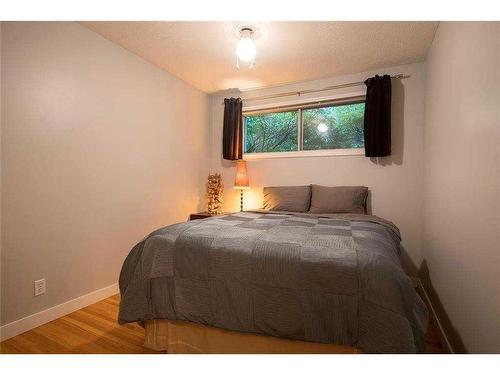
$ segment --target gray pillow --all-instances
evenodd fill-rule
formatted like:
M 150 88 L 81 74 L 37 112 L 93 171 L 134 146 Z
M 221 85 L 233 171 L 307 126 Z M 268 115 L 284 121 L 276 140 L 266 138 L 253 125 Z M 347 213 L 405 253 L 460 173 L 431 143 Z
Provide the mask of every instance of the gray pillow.
M 317 185 L 312 185 L 312 191 L 310 213 L 355 213 L 366 214 L 366 202 L 368 191 L 368 187 L 358 186 L 347 186 L 329 187 Z
M 264 187 L 264 203 L 263 208 L 270 210 L 277 211 L 308 212 L 310 205 L 311 188 L 309 184 L 308 186 L 290 186 L 268 187 Z

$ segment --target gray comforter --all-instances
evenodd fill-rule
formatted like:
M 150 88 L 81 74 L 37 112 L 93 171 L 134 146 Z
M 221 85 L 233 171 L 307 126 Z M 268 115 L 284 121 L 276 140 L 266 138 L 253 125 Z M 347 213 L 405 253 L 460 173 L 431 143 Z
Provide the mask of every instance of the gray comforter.
M 191 321 L 240 332 L 252 332 L 293 339 L 355 346 L 366 352 L 399 353 L 423 352 L 425 345 L 425 335 L 427 323 L 427 309 L 415 291 L 410 280 L 402 270 L 399 259 L 399 231 L 393 224 L 372 215 L 320 215 L 271 212 L 245 212 L 171 225 L 153 232 L 133 248 L 124 263 L 120 276 L 121 299 L 119 317 L 120 323 L 158 319 L 174 319 Z

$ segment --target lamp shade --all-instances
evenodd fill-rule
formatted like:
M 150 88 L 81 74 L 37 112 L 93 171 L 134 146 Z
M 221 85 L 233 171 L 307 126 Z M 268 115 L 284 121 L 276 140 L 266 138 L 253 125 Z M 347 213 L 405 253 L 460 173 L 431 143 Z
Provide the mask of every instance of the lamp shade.
M 247 170 L 247 165 L 245 160 L 239 160 L 237 161 L 236 170 L 236 175 L 234 183 L 234 188 L 237 189 L 249 189 L 249 180 Z

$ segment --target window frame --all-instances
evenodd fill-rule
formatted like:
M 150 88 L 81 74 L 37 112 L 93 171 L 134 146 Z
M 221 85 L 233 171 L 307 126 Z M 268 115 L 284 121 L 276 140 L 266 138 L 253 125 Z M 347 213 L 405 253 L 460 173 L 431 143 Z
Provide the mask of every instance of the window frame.
M 248 160 L 297 157 L 314 157 L 337 156 L 356 156 L 365 155 L 365 148 L 333 149 L 303 150 L 303 121 L 302 110 L 307 109 L 311 109 L 344 104 L 353 104 L 365 102 L 366 98 L 366 91 L 362 91 L 347 94 L 317 98 L 313 98 L 277 103 L 271 103 L 259 106 L 244 106 L 242 111 L 243 121 L 243 159 Z M 244 149 L 245 142 L 246 124 L 245 117 L 252 115 L 284 112 L 288 111 L 298 111 L 297 115 L 298 135 L 297 143 L 298 147 L 297 151 L 266 152 L 254 153 L 246 153 Z

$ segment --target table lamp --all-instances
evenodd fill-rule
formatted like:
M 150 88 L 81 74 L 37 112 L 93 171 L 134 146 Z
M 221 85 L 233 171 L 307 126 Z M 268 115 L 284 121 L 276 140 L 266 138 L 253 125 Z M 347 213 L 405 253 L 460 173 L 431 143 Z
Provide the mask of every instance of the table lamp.
M 249 189 L 249 181 L 246 162 L 245 160 L 238 160 L 236 166 L 236 175 L 234 183 L 234 189 L 240 189 L 240 211 L 243 211 L 243 191 Z

